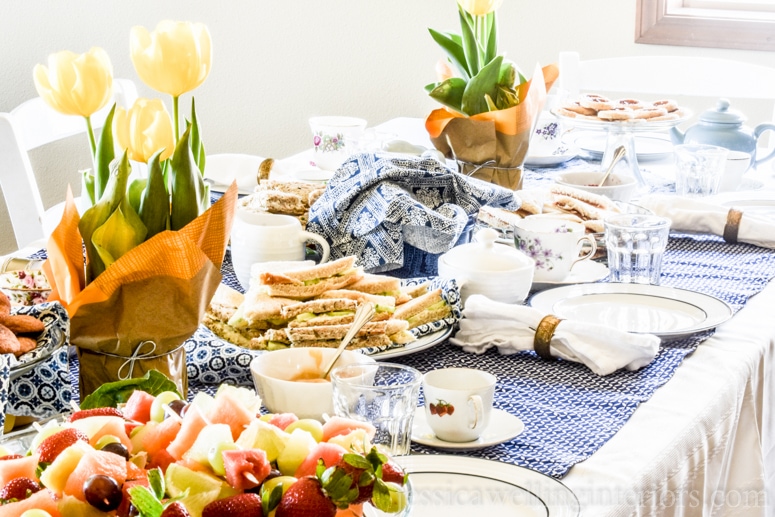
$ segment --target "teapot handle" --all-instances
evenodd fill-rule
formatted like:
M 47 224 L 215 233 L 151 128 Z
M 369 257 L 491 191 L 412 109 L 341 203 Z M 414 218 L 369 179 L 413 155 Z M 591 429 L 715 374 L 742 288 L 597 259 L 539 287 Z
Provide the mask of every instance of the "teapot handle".
M 754 131 L 754 135 L 757 143 L 757 149 L 759 139 L 765 132 L 770 131 L 775 131 L 775 124 L 769 123 L 762 123 L 755 127 Z M 757 166 L 761 163 L 763 163 L 775 157 L 775 147 L 772 151 L 762 158 L 757 158 L 754 162 L 754 166 Z

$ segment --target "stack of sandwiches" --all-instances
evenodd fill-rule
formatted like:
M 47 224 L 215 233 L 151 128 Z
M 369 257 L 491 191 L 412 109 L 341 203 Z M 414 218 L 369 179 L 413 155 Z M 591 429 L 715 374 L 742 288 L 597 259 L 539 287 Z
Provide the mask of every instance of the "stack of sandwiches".
M 427 284 L 410 287 L 402 286 L 399 279 L 384 275 L 365 274 L 355 263 L 355 257 L 347 257 L 327 263 L 283 272 L 262 271 L 252 278 L 250 287 L 244 296 L 224 286 L 220 286 L 207 310 L 204 322 L 214 333 L 225 340 L 246 348 L 271 350 L 280 348 L 310 346 L 337 347 L 349 329 L 358 306 L 369 302 L 375 306 L 375 316 L 358 333 L 348 346 L 349 349 L 372 347 L 379 349 L 401 346 L 416 340 L 411 330 L 423 324 L 448 317 L 453 314 L 440 289 L 429 290 Z

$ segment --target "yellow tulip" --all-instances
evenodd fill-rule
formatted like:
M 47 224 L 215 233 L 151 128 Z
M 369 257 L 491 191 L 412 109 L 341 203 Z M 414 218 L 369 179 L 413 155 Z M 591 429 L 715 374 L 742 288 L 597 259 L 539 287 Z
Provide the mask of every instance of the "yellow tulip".
M 207 77 L 210 71 L 212 55 L 210 34 L 205 25 L 200 23 L 163 21 L 150 34 L 146 28 L 138 26 L 132 28 L 130 40 L 130 55 L 135 68 L 142 81 L 153 89 L 177 97 L 198 87 Z
M 64 114 L 89 117 L 107 104 L 113 97 L 113 72 L 110 60 L 106 52 L 102 48 L 94 47 L 84 54 L 78 54 L 68 51 L 62 51 L 48 56 L 48 66 L 37 64 L 32 72 L 37 93 L 54 109 Z
M 126 149 L 131 160 L 147 163 L 153 154 L 160 150 L 165 149 L 159 158 L 163 161 L 172 155 L 175 145 L 171 118 L 163 102 L 159 99 L 152 99 L 138 98 L 128 111 L 117 106 L 114 118 L 114 134 L 121 149 Z
M 504 0 L 458 0 L 459 5 L 466 11 L 472 15 L 478 16 L 482 16 L 498 9 Z

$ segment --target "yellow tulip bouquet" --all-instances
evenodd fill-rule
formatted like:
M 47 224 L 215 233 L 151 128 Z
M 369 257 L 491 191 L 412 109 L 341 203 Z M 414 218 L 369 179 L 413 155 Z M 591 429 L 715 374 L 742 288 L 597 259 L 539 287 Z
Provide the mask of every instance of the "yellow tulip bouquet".
M 447 33 L 429 29 L 432 38 L 447 53 L 447 61 L 439 64 L 437 82 L 427 85 L 425 89 L 432 98 L 445 106 L 434 111 L 426 118 L 426 128 L 435 147 L 449 158 L 456 159 L 463 173 L 513 189 L 521 188 L 521 169 L 526 157 L 533 128 L 546 99 L 546 93 L 558 76 L 557 66 L 536 67 L 530 81 L 522 75 L 515 64 L 497 53 L 497 24 L 496 11 L 504 0 L 457 0 L 461 33 Z
M 183 393 L 186 389 L 185 340 L 193 334 L 221 278 L 220 269 L 227 245 L 237 193 L 234 184 L 217 204 L 210 207 L 209 190 L 203 180 L 205 157 L 193 97 L 190 117 L 181 136 L 179 125 L 179 96 L 196 88 L 207 78 L 211 67 L 211 44 L 209 32 L 203 24 L 163 21 L 151 32 L 140 26 L 131 30 L 130 46 L 132 62 L 141 80 L 153 89 L 172 96 L 172 118 L 161 99 L 138 98 L 128 110 L 113 104 L 97 141 L 89 118 L 112 99 L 112 66 L 105 51 L 96 47 L 81 56 L 67 51 L 49 56 L 48 67 L 37 65 L 33 76 L 40 96 L 59 112 L 85 117 L 94 163 L 93 173 L 84 175 L 83 196 L 93 203 L 80 217 L 69 192 L 64 216 L 48 242 L 46 270 L 53 289 L 50 299 L 62 302 L 71 318 L 71 343 L 77 346 L 81 363 L 81 395 L 91 393 L 103 383 L 139 376 L 152 369 L 161 371 L 176 382 Z M 147 174 L 130 182 L 133 162 L 144 164 Z

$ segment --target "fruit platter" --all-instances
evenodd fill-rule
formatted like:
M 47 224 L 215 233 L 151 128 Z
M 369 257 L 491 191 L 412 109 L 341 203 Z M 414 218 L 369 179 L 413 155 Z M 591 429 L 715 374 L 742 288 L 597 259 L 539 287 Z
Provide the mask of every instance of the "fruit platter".
M 410 486 L 402 468 L 370 443 L 375 431 L 370 424 L 333 416 L 324 422 L 297 418 L 294 414 L 260 414 L 261 400 L 252 389 L 223 384 L 211 395 L 200 391 L 189 402 L 183 401 L 171 382 L 159 375 L 108 384 L 86 399 L 73 412 L 4 437 L 0 454 L 0 517 L 211 517 L 215 516 L 338 517 L 405 515 L 409 512 Z

